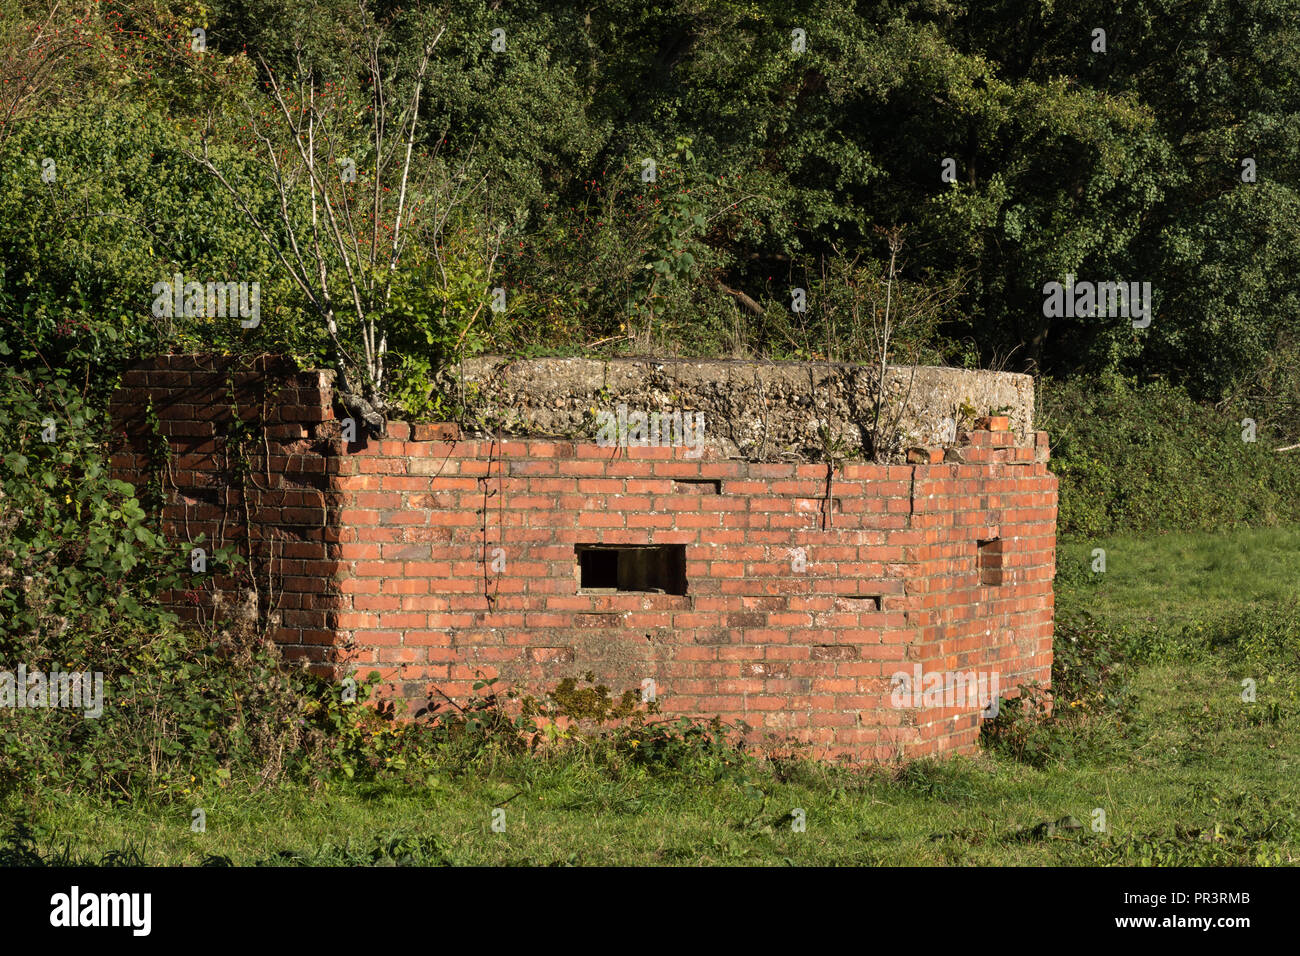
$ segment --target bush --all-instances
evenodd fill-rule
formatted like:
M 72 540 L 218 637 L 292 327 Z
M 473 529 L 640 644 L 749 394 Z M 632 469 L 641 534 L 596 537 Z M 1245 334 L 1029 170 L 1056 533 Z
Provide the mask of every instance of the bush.
M 0 710 L 0 792 L 16 790 L 31 795 L 44 789 L 81 790 L 100 793 L 111 799 L 133 799 L 147 794 L 164 800 L 179 797 L 208 783 L 224 783 L 238 768 L 252 768 L 265 781 L 277 779 L 284 770 L 309 759 L 311 728 L 304 719 L 301 692 L 280 665 L 275 651 L 249 634 L 234 637 L 228 632 L 209 638 L 168 628 L 153 632 L 128 624 L 97 635 L 113 645 L 113 654 L 88 665 L 75 664 L 67 669 L 103 672 L 102 714 L 64 708 Z M 38 661 L 30 669 L 48 669 L 51 665 Z
M 353 755 L 344 746 L 326 750 L 324 739 L 338 736 L 339 687 L 284 669 L 274 646 L 261 635 L 232 630 L 183 632 L 158 599 L 163 592 L 189 586 L 185 565 L 190 545 L 167 541 L 128 484 L 110 478 L 103 459 L 102 419 L 64 379 L 7 370 L 0 372 L 0 662 L 11 672 L 23 664 L 29 673 L 86 672 L 103 674 L 102 715 L 87 718 L 86 709 L 0 707 L 0 790 L 80 787 L 126 797 L 140 792 L 179 794 L 199 779 L 228 777 L 234 768 L 249 767 L 271 780 L 289 767 L 343 767 Z M 239 560 L 228 548 L 210 554 L 210 568 Z M 368 721 L 383 719 L 366 707 Z
M 1158 381 L 1142 385 L 1114 375 L 1068 381 L 1041 380 L 1039 426 L 1049 432 L 1053 445 L 1051 467 L 1060 480 L 1059 532 L 1063 535 L 1143 534 L 1154 531 L 1211 530 L 1269 526 L 1300 521 L 1300 456 L 1272 451 L 1280 443 L 1262 423 L 1253 442 L 1243 441 L 1243 418 L 1265 421 L 1263 411 L 1241 408 L 1222 411 L 1193 401 L 1183 389 Z
M 1035 684 L 1024 688 L 1018 697 L 1001 700 L 996 718 L 982 724 L 981 737 L 985 747 L 1021 762 L 1040 767 L 1067 760 L 1092 759 L 1114 752 L 1131 727 L 1136 705 L 1128 681 L 1128 662 L 1114 644 L 1110 636 L 1086 614 L 1076 617 L 1063 617 L 1057 621 L 1053 646 L 1052 685 L 1050 691 Z
M 103 398 L 116 373 L 135 359 L 174 347 L 185 350 L 269 351 L 318 356 L 323 333 L 299 319 L 299 301 L 272 256 L 239 217 L 230 215 L 225 190 L 182 152 L 189 145 L 183 127 L 140 102 L 107 95 L 16 125 L 0 158 L 0 177 L 8 186 L 0 195 L 0 359 L 19 368 L 55 368 Z M 152 317 L 153 285 L 178 273 L 194 281 L 260 281 L 264 321 L 255 329 L 244 330 L 238 321 L 197 317 L 168 319 Z M 231 154 L 231 176 L 245 177 L 252 162 L 222 143 L 218 155 Z M 45 157 L 57 157 L 57 178 L 46 184 L 40 175 Z M 260 192 L 253 201 L 260 215 L 266 215 L 273 197 Z
M 66 381 L 7 370 L 0 374 L 0 651 L 11 661 L 18 648 L 11 642 L 20 635 L 30 636 L 38 659 L 104 660 L 110 645 L 94 650 L 91 635 L 111 635 L 112 626 L 130 622 L 147 629 L 158 629 L 175 620 L 153 600 L 161 592 L 180 585 L 185 554 L 156 531 L 130 485 L 110 478 L 103 459 L 101 418 Z

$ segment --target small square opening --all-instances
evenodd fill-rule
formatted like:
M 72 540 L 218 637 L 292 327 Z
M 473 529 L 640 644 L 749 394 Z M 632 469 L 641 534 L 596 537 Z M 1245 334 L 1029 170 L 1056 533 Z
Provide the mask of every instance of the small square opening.
M 685 545 L 610 546 L 593 544 L 575 546 L 579 590 L 588 593 L 608 593 L 629 592 L 686 595 Z
M 1002 538 L 977 541 L 977 565 L 981 586 L 1001 586 L 1003 571 L 1002 564 Z

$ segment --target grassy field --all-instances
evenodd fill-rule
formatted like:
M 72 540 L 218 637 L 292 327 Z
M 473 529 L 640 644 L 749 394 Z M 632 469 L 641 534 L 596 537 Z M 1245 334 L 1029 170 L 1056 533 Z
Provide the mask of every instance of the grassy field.
M 1106 538 L 1062 541 L 1058 549 L 1058 604 L 1063 611 L 1092 610 L 1111 624 L 1156 623 L 1166 628 L 1212 617 L 1222 617 L 1250 607 L 1284 606 L 1300 597 L 1300 528 L 1278 528 L 1209 534 L 1171 533 L 1149 538 Z M 1093 550 L 1105 550 L 1106 573 L 1092 573 Z
M 1046 723 L 1016 719 L 1016 708 L 1004 707 L 1000 738 L 977 757 L 856 771 L 795 761 L 761 763 L 702 757 L 676 768 L 642 767 L 577 751 L 549 758 L 509 757 L 436 769 L 424 786 L 340 783 L 255 790 L 237 780 L 180 802 L 106 805 L 80 794 L 49 794 L 25 809 L 29 840 L 9 839 L 8 857 L 87 862 L 200 863 L 402 864 L 875 865 L 942 864 L 1293 864 L 1300 860 L 1300 609 L 1300 530 L 1282 530 L 1062 543 L 1058 638 L 1065 677 L 1059 717 Z M 1106 573 L 1090 572 L 1093 548 L 1106 549 Z M 191 808 L 206 812 L 206 833 L 191 833 Z M 1256 701 L 1242 701 L 1245 679 L 1255 681 Z M 504 805 L 503 832 L 494 832 L 492 812 Z M 794 811 L 803 810 L 804 830 L 792 826 Z

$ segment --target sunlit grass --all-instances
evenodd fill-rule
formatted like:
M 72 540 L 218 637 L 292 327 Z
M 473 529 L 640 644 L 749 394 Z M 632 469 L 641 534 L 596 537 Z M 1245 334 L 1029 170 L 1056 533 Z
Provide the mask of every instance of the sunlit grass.
M 1280 528 L 1204 534 L 1172 533 L 1140 538 L 1118 537 L 1061 541 L 1058 550 L 1058 606 L 1090 610 L 1116 622 L 1151 621 L 1167 624 L 1211 617 L 1250 604 L 1283 604 L 1300 597 L 1300 528 Z M 1105 573 L 1092 572 L 1095 548 L 1105 550 Z
M 738 774 L 703 765 L 689 772 L 630 770 L 613 774 L 582 754 L 511 758 L 457 775 L 438 771 L 422 786 L 340 783 L 256 790 L 242 781 L 196 794 L 192 804 L 102 804 L 83 794 L 47 794 L 27 807 L 42 852 L 93 861 L 120 850 L 148 864 L 197 864 L 220 857 L 236 864 L 462 864 L 803 865 L 1255 863 L 1300 863 L 1300 654 L 1280 653 L 1265 642 L 1258 654 L 1221 647 L 1186 661 L 1174 654 L 1133 666 L 1127 675 L 1137 706 L 1127 732 L 1100 713 L 1093 733 L 1112 734 L 1115 746 L 1034 768 L 993 753 L 899 767 L 845 769 L 803 762 L 760 763 Z M 1300 529 L 1065 542 L 1057 601 L 1062 616 L 1090 611 L 1105 631 L 1128 626 L 1167 628 L 1233 619 L 1253 607 L 1286 609 L 1300 591 Z M 1087 569 L 1094 546 L 1106 549 L 1107 571 L 1095 576 Z M 191 832 L 192 809 L 206 812 L 206 832 Z M 1244 677 L 1257 681 L 1257 700 L 1242 700 Z

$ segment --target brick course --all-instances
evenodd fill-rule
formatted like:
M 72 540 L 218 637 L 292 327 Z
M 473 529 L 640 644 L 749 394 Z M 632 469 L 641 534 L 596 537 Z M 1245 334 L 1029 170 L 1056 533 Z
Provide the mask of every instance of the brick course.
M 686 448 L 608 448 L 573 440 L 463 438 L 455 425 L 391 425 L 386 437 L 345 446 L 327 372 L 302 372 L 270 355 L 234 368 L 228 359 L 170 355 L 128 371 L 111 409 L 122 439 L 111 460 L 115 476 L 139 485 L 151 469 L 144 410 L 150 399 L 171 450 L 164 516 L 171 536 L 234 544 L 250 557 L 260 614 L 287 655 L 331 672 L 379 670 L 388 692 L 421 703 L 442 693 L 463 700 L 481 673 L 538 694 L 589 670 L 616 693 L 653 678 L 664 712 L 746 722 L 758 743 L 802 742 L 819 754 L 874 760 L 973 750 L 979 732 L 978 706 L 894 707 L 890 676 L 897 672 L 997 671 L 1004 697 L 1025 682 L 1050 679 L 1057 484 L 1047 467 L 1047 435 L 1039 431 L 1021 446 L 997 417 L 945 449 L 915 449 L 907 464 L 792 464 L 688 457 Z M 580 592 L 576 545 L 684 545 L 687 594 Z M 210 590 L 171 595 L 168 600 L 184 616 L 197 620 L 243 607 L 249 583 L 216 573 Z M 241 457 L 229 436 L 237 420 L 250 426 Z M 232 457 L 246 462 L 242 480 L 232 480 Z M 991 570 L 981 574 L 980 542 Z

